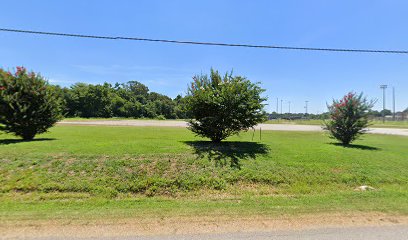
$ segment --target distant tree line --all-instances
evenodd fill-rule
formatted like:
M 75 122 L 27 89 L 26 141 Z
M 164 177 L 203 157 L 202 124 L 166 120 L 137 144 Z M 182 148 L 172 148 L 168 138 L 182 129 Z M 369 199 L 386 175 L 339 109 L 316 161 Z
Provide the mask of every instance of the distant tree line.
M 184 112 L 184 98 L 179 95 L 174 99 L 162 94 L 154 92 L 150 92 L 147 86 L 137 81 L 130 81 L 126 83 L 117 83 L 114 85 L 108 83 L 92 85 L 94 84 L 77 83 L 69 87 L 65 87 L 53 86 L 60 95 L 63 100 L 63 113 L 66 117 L 101 118 L 119 117 L 134 118 L 149 118 L 168 119 L 187 118 L 186 110 Z
M 190 117 L 186 108 L 186 99 L 180 95 L 173 99 L 165 95 L 155 92 L 151 92 L 147 86 L 137 81 L 130 81 L 126 83 L 117 83 L 113 85 L 108 83 L 92 85 L 94 84 L 77 83 L 69 87 L 62 87 L 51 85 L 60 95 L 63 100 L 63 113 L 65 117 L 102 118 L 120 117 L 129 118 L 146 118 L 169 119 L 186 119 Z M 268 114 L 268 119 L 284 119 L 288 120 L 309 119 L 313 119 L 322 120 L 330 118 L 329 112 L 324 112 L 320 114 L 304 113 L 279 113 L 273 112 Z M 379 111 L 373 110 L 368 111 L 368 117 L 372 119 L 384 116 L 389 116 L 393 114 L 389 109 Z M 408 107 L 405 111 L 397 112 L 397 116 L 401 119 L 405 119 L 408 112 Z
M 273 112 L 269 114 L 268 117 L 270 120 L 277 119 L 293 120 L 304 119 L 315 119 L 319 120 L 328 119 L 329 117 L 329 113 L 327 112 L 321 114 L 317 114 L 293 113 L 284 113 L 280 114 L 280 113 Z
M 372 120 L 380 120 L 384 115 L 386 118 L 386 119 L 390 120 L 405 121 L 408 117 L 408 108 L 404 109 L 406 110 L 395 112 L 395 120 L 393 117 L 394 115 L 392 111 L 388 109 L 380 110 L 382 111 L 373 110 L 369 111 L 368 114 L 369 118 Z
M 294 113 L 284 113 L 280 114 L 280 113 L 273 112 L 269 114 L 268 115 L 268 119 L 272 120 L 275 119 L 296 120 L 303 119 L 307 120 L 308 119 L 323 120 L 328 119 L 330 118 L 330 114 L 329 112 L 325 112 L 320 114 L 316 114 Z M 387 109 L 379 111 L 375 110 L 369 110 L 367 113 L 367 117 L 370 119 L 375 119 L 380 118 L 384 115 L 385 116 L 392 116 L 393 114 L 391 110 Z M 407 118 L 408 114 L 408 108 L 403 111 L 399 112 L 396 112 L 396 115 L 399 120 L 404 120 Z

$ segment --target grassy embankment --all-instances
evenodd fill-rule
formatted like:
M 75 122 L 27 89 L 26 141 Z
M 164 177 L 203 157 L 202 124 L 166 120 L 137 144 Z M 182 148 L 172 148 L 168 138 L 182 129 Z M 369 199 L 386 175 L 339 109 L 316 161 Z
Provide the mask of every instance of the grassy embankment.
M 5 134 L 0 134 L 0 220 L 74 218 L 88 218 L 112 216 L 124 217 L 217 215 L 242 216 L 258 214 L 263 215 L 356 211 L 408 214 L 408 137 L 369 134 L 350 148 L 345 148 L 334 144 L 323 132 L 263 132 L 261 142 L 256 134 L 254 141 L 250 132 L 232 138 L 219 146 L 215 146 L 192 135 L 188 130 L 180 128 L 85 126 L 58 126 L 34 141 L 24 142 Z M 371 185 L 376 191 L 358 192 L 353 189 L 361 185 Z

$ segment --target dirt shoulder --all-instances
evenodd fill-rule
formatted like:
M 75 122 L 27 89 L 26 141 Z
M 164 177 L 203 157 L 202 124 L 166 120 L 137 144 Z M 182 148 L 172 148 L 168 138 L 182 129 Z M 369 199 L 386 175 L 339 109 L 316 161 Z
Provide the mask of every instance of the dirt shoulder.
M 257 216 L 241 218 L 234 218 L 226 216 L 212 217 L 182 217 L 137 219 L 129 218 L 113 219 L 106 218 L 102 219 L 84 220 L 61 219 L 55 220 L 35 220 L 5 221 L 0 224 L 1 239 L 28 238 L 67 237 L 115 237 L 138 236 L 146 236 L 170 234 L 191 234 L 214 233 L 244 232 L 312 229 L 327 227 L 383 226 L 404 225 L 408 225 L 408 216 L 400 215 L 392 215 L 381 213 L 327 213 L 325 214 L 312 214 L 297 216 L 285 216 L 273 217 Z

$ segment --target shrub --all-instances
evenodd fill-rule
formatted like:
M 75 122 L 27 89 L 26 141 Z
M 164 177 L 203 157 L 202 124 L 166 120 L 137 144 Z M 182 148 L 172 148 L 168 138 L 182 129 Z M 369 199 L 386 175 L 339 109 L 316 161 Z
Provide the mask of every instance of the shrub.
M 155 118 L 158 120 L 166 120 L 166 117 L 163 115 L 159 115 Z
M 325 127 L 329 132 L 332 138 L 339 140 L 343 145 L 347 145 L 356 139 L 365 132 L 367 127 L 369 126 L 368 115 L 369 110 L 373 107 L 374 101 L 369 101 L 364 97 L 362 93 L 358 95 L 351 92 L 346 95 L 340 100 L 333 100 L 332 105 L 329 105 L 328 108 L 330 116 L 330 120 L 325 123 Z
M 232 76 L 232 73 L 226 73 L 222 78 L 218 72 L 211 69 L 211 74 L 209 78 L 207 75 L 198 75 L 193 77 L 193 81 L 190 86 L 185 100 L 187 112 L 192 119 L 189 120 L 189 129 L 200 136 L 209 138 L 214 142 L 219 142 L 231 135 L 236 134 L 240 131 L 249 129 L 257 124 L 266 120 L 266 114 L 263 110 L 265 98 L 261 97 L 264 90 L 244 77 L 238 76 Z
M 33 72 L 28 72 L 24 67 L 18 67 L 14 73 L 0 69 L 0 130 L 20 136 L 25 140 L 32 140 L 36 134 L 40 134 L 45 132 L 57 122 L 62 117 L 61 110 L 61 104 L 62 100 L 56 90 L 47 83 L 42 76 Z

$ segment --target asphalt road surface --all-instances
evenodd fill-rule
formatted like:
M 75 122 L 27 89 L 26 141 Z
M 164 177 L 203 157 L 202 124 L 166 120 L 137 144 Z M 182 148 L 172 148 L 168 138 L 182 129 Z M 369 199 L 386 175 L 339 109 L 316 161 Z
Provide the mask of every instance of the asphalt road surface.
M 173 127 L 187 127 L 187 123 L 183 121 L 161 120 L 163 121 L 157 120 L 95 120 L 93 121 L 65 121 L 59 122 L 59 124 L 74 125 L 99 125 L 122 126 L 150 126 Z M 259 124 L 254 128 L 264 130 L 287 131 L 323 131 L 321 126 L 313 125 L 305 125 L 283 124 Z M 369 128 L 368 133 L 380 134 L 384 134 L 399 135 L 408 136 L 408 129 L 392 128 Z
M 404 240 L 408 239 L 408 226 L 399 225 L 397 226 L 388 226 L 366 227 L 324 228 L 316 229 L 285 231 L 263 232 L 231 233 L 223 233 L 188 235 L 172 235 L 150 236 L 133 236 L 111 237 L 94 237 L 90 238 L 74 237 L 56 237 L 58 236 L 42 237 L 22 238 L 20 239 L 45 240 L 72 240 L 76 239 L 89 240 L 159 240 L 221 240 L 232 239 L 236 240 L 243 239 L 266 240 L 266 239 L 283 240 L 324 240 L 328 239 L 333 240 L 355 240 L 359 239 L 366 240 Z

